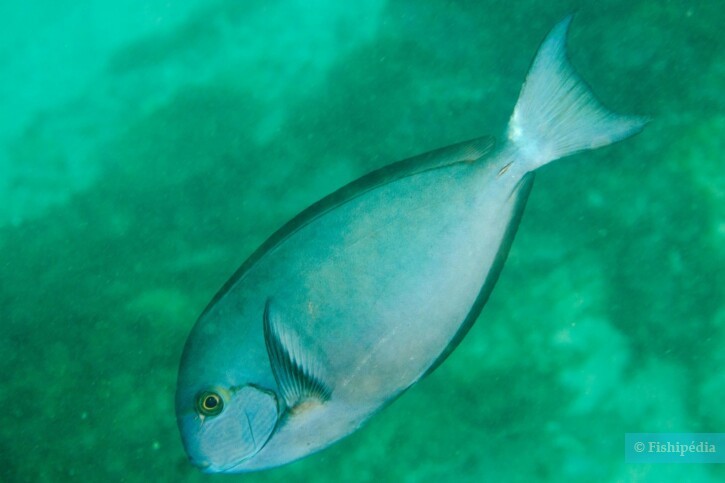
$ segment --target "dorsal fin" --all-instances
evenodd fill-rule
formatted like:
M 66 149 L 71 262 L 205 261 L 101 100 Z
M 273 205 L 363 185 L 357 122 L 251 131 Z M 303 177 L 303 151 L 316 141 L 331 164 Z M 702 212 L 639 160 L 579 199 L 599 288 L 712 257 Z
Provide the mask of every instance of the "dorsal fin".
M 265 306 L 264 315 L 264 332 L 265 342 L 272 370 L 276 381 L 288 408 L 293 409 L 305 400 L 314 399 L 323 402 L 330 398 L 331 390 L 324 380 L 324 368 L 321 360 L 321 355 L 315 351 L 311 341 L 303 341 L 298 333 L 282 323 L 279 312 L 275 311 L 272 302 L 268 299 Z
M 406 177 L 460 163 L 469 163 L 485 161 L 494 151 L 495 139 L 489 135 L 454 144 L 418 155 L 386 166 L 371 172 L 344 186 L 308 207 L 274 233 L 243 263 L 209 303 L 202 316 L 218 303 L 245 275 L 249 269 L 264 255 L 297 231 L 318 217 L 335 208 L 373 189 Z

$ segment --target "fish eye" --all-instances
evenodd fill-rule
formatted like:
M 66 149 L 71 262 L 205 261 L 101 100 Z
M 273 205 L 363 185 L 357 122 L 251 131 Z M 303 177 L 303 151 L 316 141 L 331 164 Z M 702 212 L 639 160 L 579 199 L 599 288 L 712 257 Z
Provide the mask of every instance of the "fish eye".
M 202 391 L 197 397 L 197 401 L 196 403 L 198 412 L 205 416 L 215 416 L 221 413 L 224 405 L 222 397 L 218 394 L 212 391 Z

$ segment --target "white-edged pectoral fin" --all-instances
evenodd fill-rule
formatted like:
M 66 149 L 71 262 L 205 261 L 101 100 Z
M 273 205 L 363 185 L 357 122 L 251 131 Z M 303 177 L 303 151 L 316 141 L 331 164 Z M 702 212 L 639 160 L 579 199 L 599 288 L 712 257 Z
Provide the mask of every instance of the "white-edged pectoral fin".
M 268 299 L 265 306 L 264 315 L 264 332 L 265 342 L 272 370 L 282 396 L 288 408 L 292 411 L 297 407 L 311 401 L 325 402 L 329 399 L 332 391 L 330 387 L 325 381 L 325 359 L 322 353 L 309 338 L 304 338 L 296 331 L 283 322 L 280 311 L 276 310 L 273 301 Z

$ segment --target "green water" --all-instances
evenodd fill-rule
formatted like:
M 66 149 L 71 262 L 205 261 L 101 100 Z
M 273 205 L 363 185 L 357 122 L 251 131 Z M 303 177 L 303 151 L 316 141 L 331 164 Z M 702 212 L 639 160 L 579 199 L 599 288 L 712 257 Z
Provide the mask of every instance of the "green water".
M 725 432 L 725 51 L 723 2 L 619 0 L 576 2 L 249 0 L 167 2 L 147 0 L 56 2 L 35 0 L 0 5 L 0 220 L 2 335 L 0 342 L 0 481 L 8 481 L 552 481 L 723 481 L 724 465 L 636 465 L 624 463 L 624 432 Z M 576 9 L 569 45 L 573 63 L 605 103 L 620 112 L 650 115 L 652 122 L 642 134 L 620 144 L 560 161 L 541 169 L 506 267 L 480 320 L 445 364 L 352 436 L 327 450 L 288 466 L 257 474 L 226 477 L 202 475 L 186 461 L 176 426 L 173 404 L 177 366 L 184 341 L 199 312 L 248 254 L 280 225 L 310 203 L 365 172 L 404 157 L 475 136 L 502 132 L 535 49 L 551 25 Z

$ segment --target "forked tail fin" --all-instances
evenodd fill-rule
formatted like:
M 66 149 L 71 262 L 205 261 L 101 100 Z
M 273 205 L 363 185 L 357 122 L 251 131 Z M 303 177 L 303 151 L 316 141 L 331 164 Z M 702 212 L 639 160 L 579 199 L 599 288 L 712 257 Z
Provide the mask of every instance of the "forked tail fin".
M 566 36 L 572 17 L 569 16 L 554 27 L 542 44 L 528 73 L 508 126 L 508 138 L 518 149 L 528 172 L 554 160 L 582 150 L 597 148 L 623 139 L 640 131 L 646 122 L 646 118 L 618 115 L 608 110 L 598 102 L 588 87 L 570 65 L 566 57 L 565 46 Z

